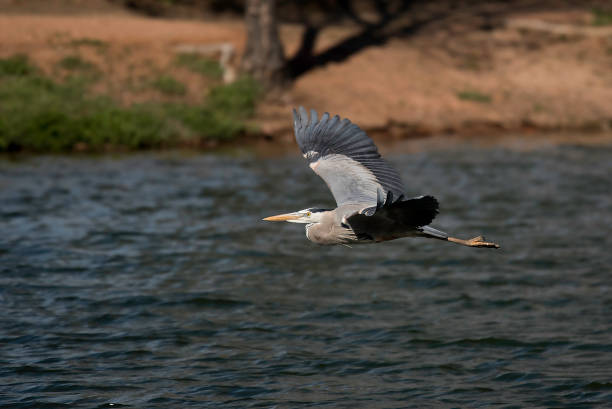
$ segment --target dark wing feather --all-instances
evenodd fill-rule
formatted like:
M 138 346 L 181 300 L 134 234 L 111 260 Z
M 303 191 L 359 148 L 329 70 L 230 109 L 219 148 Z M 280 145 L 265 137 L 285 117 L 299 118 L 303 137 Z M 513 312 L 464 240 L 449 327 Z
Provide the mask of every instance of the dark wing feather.
M 390 191 L 397 197 L 403 195 L 405 189 L 398 173 L 392 166 L 381 157 L 376 146 L 364 131 L 347 119 L 341 120 L 337 115 L 332 117 L 326 112 L 319 120 L 317 112 L 311 109 L 310 119 L 305 108 L 300 107 L 299 111 L 293 110 L 294 120 L 294 129 L 297 142 L 304 156 L 308 161 L 310 166 L 318 175 L 322 177 L 332 192 L 339 206 L 346 203 L 376 203 L 378 191 L 382 189 L 385 194 Z
M 438 201 L 432 196 L 426 196 L 410 199 L 393 201 L 392 195 L 388 195 L 384 203 L 379 203 L 375 206 L 364 209 L 347 217 L 346 220 L 357 236 L 363 235 L 367 235 L 371 237 L 375 240 L 379 239 L 386 240 L 399 237 L 405 232 L 418 229 L 431 223 L 438 212 Z

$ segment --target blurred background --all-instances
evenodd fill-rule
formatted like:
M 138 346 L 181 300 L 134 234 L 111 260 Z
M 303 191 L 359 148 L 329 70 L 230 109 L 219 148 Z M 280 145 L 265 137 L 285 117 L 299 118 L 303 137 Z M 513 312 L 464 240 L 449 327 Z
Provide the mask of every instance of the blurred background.
M 7 151 L 93 151 L 164 147 L 204 146 L 249 135 L 290 139 L 291 125 L 286 113 L 294 106 L 301 105 L 354 118 L 368 131 L 399 138 L 443 133 L 477 135 L 544 130 L 602 131 L 610 128 L 612 89 L 612 7 L 608 1 L 407 1 L 350 0 L 266 1 L 246 1 L 184 0 L 49 0 L 0 0 L 0 81 L 3 105 L 0 111 L 0 149 Z
M 612 406 L 612 297 L 610 293 L 612 226 L 612 5 L 610 1 L 225 0 L 0 0 L 0 406 L 10 408 L 116 407 L 437 408 L 467 407 L 596 408 Z M 302 225 L 261 222 L 262 217 L 312 207 L 336 207 L 326 186 L 303 162 L 293 138 L 291 109 L 299 105 L 346 117 L 366 130 L 404 179 L 408 195 L 434 194 L 442 205 L 433 226 L 465 239 L 481 234 L 501 245 L 501 250 L 471 249 L 428 240 L 406 239 L 371 246 L 319 247 L 307 241 Z

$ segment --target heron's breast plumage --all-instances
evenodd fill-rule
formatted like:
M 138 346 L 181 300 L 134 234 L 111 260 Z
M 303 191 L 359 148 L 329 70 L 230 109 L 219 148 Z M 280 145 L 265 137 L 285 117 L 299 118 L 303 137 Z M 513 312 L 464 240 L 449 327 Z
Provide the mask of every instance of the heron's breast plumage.
M 306 237 L 312 242 L 322 245 L 350 244 L 360 242 L 360 241 L 351 228 L 346 228 L 341 226 L 318 223 L 314 223 L 306 225 Z

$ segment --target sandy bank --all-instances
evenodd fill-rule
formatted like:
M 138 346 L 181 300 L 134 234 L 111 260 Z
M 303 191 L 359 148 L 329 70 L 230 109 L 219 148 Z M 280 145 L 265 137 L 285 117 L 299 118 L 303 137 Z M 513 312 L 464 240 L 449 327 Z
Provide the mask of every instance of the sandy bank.
M 467 31 L 453 35 L 425 31 L 411 37 L 394 39 L 380 46 L 367 48 L 342 62 L 317 68 L 302 75 L 282 97 L 261 104 L 256 122 L 264 134 L 286 137 L 292 127 L 289 113 L 292 106 L 302 105 L 348 117 L 374 133 L 383 132 L 399 137 L 437 133 L 487 133 L 544 129 L 609 129 L 612 119 L 612 36 L 592 28 L 597 34 L 548 32 L 537 27 L 532 29 L 509 20 L 507 25 L 490 31 Z M 114 66 L 110 74 L 119 78 L 106 92 L 121 92 L 123 79 L 141 66 L 167 67 L 177 45 L 231 43 L 237 51 L 236 64 L 244 44 L 244 29 L 241 20 L 193 21 L 151 19 L 124 14 L 107 13 L 95 15 L 0 15 L 0 58 L 20 52 L 26 54 L 52 74 L 54 65 L 61 57 L 74 51 L 69 45 L 77 39 L 98 39 L 108 44 L 107 64 Z M 316 49 L 323 50 L 355 32 L 350 26 L 326 29 L 319 38 Z M 282 27 L 282 35 L 288 55 L 296 49 L 301 33 L 301 27 L 288 25 Z M 550 20 L 549 16 L 523 16 L 515 19 L 538 21 Z M 195 88 L 205 87 L 206 83 L 196 83 Z

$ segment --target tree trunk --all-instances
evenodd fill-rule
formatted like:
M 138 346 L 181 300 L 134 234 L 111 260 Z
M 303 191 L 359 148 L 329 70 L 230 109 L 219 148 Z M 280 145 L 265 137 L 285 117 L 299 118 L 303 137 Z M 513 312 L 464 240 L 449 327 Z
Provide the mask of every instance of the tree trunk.
M 283 47 L 279 37 L 275 9 L 275 0 L 247 0 L 245 9 L 246 19 L 247 40 L 242 62 L 242 71 L 252 75 L 268 91 L 281 88 L 286 82 L 286 74 L 284 68 L 284 58 Z

